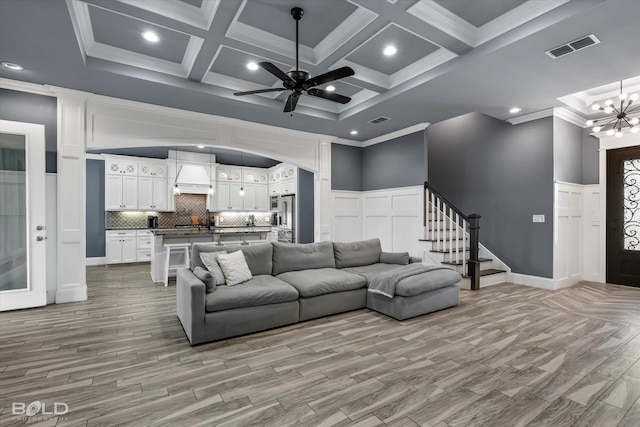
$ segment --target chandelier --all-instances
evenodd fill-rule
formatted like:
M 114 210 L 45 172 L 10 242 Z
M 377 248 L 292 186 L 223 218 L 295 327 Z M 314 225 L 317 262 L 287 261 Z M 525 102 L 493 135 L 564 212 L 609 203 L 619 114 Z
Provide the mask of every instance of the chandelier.
M 610 116 L 594 120 L 588 120 L 586 124 L 589 126 L 595 125 L 592 132 L 599 132 L 604 131 L 609 136 L 614 135 L 618 137 L 622 136 L 622 130 L 628 128 L 633 133 L 638 133 L 640 130 L 640 119 L 636 116 L 640 114 L 640 105 L 634 105 L 633 109 L 631 107 L 640 96 L 636 93 L 629 95 L 625 94 L 622 89 L 622 81 L 620 81 L 619 107 L 611 100 L 605 101 L 604 106 L 597 104 L 592 105 L 593 111 L 602 111 Z M 631 115 L 637 115 L 632 118 Z

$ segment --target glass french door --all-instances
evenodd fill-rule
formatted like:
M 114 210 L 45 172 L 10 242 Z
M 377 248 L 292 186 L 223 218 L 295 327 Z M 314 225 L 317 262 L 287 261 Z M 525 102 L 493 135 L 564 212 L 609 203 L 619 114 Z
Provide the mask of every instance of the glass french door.
M 0 311 L 42 306 L 46 304 L 45 183 L 45 158 L 44 125 L 33 124 L 0 120 Z

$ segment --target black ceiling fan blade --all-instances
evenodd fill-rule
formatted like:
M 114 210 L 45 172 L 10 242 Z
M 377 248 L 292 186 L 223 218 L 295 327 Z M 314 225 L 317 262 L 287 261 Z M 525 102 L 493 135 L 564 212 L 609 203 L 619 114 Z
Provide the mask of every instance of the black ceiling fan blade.
M 264 89 L 248 91 L 240 92 L 236 92 L 232 95 L 238 96 L 241 96 L 255 94 L 271 92 L 277 92 L 287 90 L 286 88 L 270 88 L 268 89 Z
M 294 93 L 290 94 L 286 101 L 285 105 L 284 112 L 291 112 L 295 110 L 300 94 L 294 92 Z
M 354 75 L 354 70 L 349 67 L 342 67 L 335 70 L 330 71 L 326 73 L 316 76 L 307 80 L 303 84 L 303 88 L 306 89 L 316 86 L 321 85 L 328 82 L 340 79 Z
M 306 91 L 309 95 L 318 97 L 343 104 L 346 104 L 351 101 L 351 98 L 346 96 L 323 90 L 314 88 L 311 88 Z
M 275 76 L 276 77 L 284 82 L 288 82 L 294 84 L 296 83 L 292 78 L 273 64 L 269 62 L 259 62 L 258 65 Z

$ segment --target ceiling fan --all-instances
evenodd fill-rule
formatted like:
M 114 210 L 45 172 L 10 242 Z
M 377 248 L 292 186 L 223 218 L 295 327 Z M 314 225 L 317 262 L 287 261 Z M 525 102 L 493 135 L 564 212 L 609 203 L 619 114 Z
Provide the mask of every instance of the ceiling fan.
M 239 96 L 271 92 L 278 92 L 288 90 L 292 91 L 285 102 L 284 112 L 291 112 L 295 110 L 299 96 L 306 92 L 309 95 L 340 103 L 345 104 L 351 101 L 350 97 L 345 96 L 317 88 L 315 87 L 323 84 L 354 75 L 354 70 L 349 67 L 342 67 L 332 71 L 310 78 L 309 73 L 305 71 L 299 70 L 298 65 L 299 60 L 298 55 L 299 46 L 298 35 L 298 24 L 304 13 L 303 9 L 295 7 L 290 10 L 293 18 L 296 22 L 296 69 L 286 73 L 270 62 L 260 62 L 258 65 L 282 81 L 284 87 L 263 89 L 234 93 L 235 96 Z

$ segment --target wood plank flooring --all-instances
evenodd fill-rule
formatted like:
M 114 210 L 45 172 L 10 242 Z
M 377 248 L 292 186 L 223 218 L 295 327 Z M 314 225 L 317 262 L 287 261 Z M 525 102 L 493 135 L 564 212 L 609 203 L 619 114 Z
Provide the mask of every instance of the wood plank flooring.
M 175 314 L 175 286 L 165 287 L 151 283 L 147 265 L 88 267 L 89 301 L 4 313 L 0 313 L 0 425 L 121 426 L 417 426 L 640 426 L 640 289 L 590 283 L 555 292 L 509 284 L 495 285 L 476 292 L 462 291 L 460 306 L 401 322 L 365 309 L 229 340 L 194 347 L 190 347 Z M 67 403 L 70 411 L 57 420 L 50 415 L 28 420 L 12 417 L 12 403 L 37 401 L 50 406 L 55 402 Z

